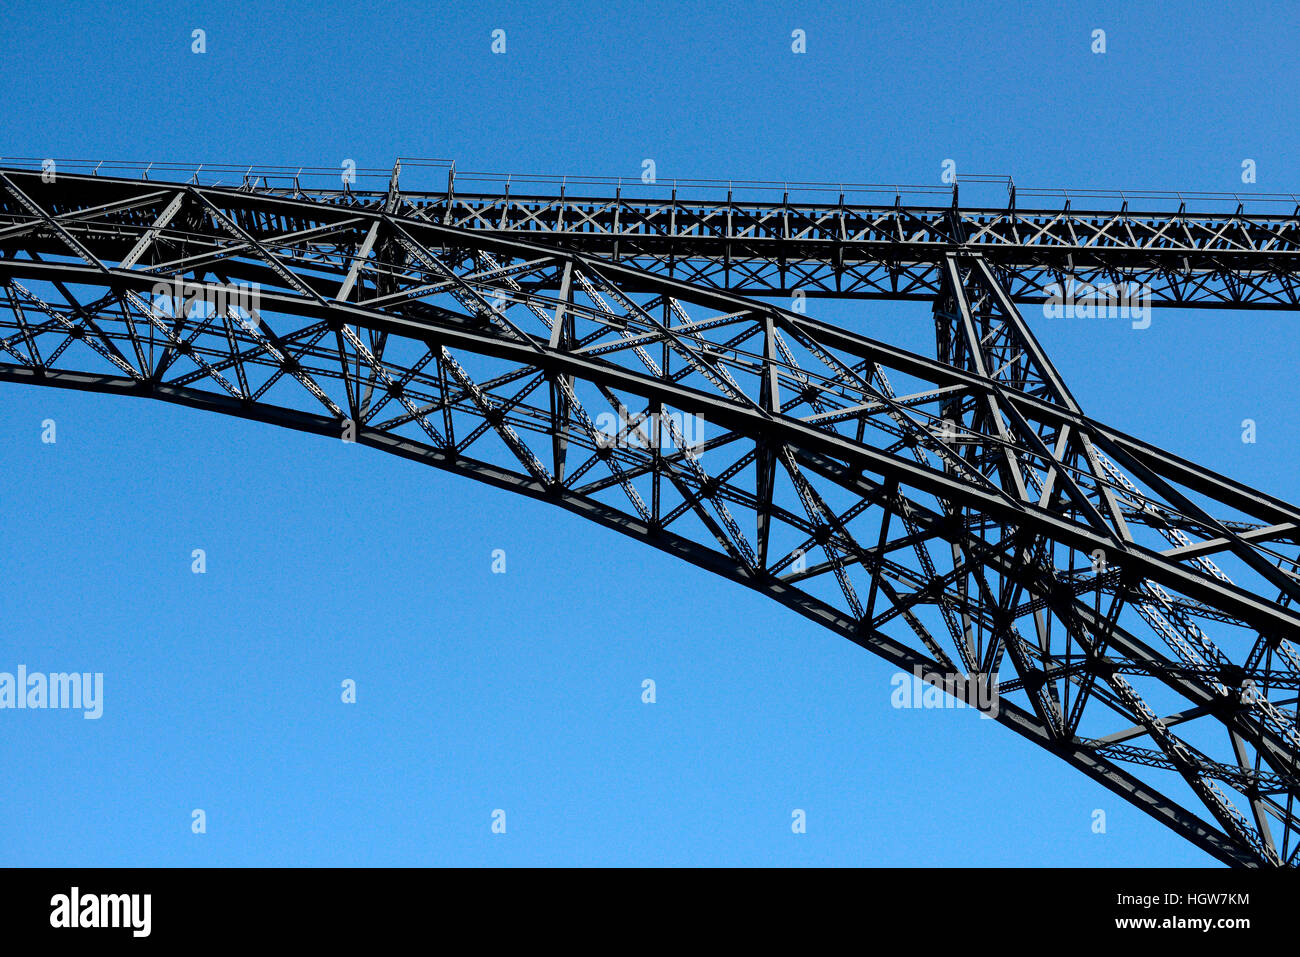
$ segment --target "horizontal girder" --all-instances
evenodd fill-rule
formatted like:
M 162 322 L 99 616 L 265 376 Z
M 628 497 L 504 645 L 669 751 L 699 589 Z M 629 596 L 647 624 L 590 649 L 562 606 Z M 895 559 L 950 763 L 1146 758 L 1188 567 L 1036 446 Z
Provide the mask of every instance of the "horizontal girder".
M 759 296 L 930 300 L 940 291 L 943 256 L 954 248 L 980 252 L 997 271 L 1014 301 L 1037 304 L 1072 281 L 1080 288 L 1144 288 L 1153 306 L 1290 309 L 1300 304 L 1296 265 L 1300 260 L 1300 216 L 1213 212 L 1108 210 L 1038 209 L 758 201 L 731 197 L 648 199 L 620 189 L 612 197 L 492 193 L 308 190 L 296 187 L 243 189 L 261 200 L 258 206 L 280 234 L 310 227 L 325 207 L 348 211 L 385 210 L 400 216 L 495 235 L 563 246 L 704 286 Z M 80 205 L 79 188 L 101 198 L 115 181 L 129 194 L 139 191 L 140 181 L 59 175 L 61 192 Z M 17 182 L 39 182 L 40 172 L 10 170 Z M 309 201 L 311 213 L 281 203 L 285 200 Z M 176 185 L 154 181 L 152 188 L 166 190 Z

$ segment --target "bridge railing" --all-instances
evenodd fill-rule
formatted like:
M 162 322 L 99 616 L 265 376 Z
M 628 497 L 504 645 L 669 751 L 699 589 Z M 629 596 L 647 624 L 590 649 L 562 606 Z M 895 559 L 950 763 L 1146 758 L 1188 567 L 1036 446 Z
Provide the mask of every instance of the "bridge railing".
M 1131 210 L 1135 211 L 1229 215 L 1240 209 L 1243 214 L 1259 216 L 1294 216 L 1300 208 L 1300 193 L 1237 192 L 1086 189 L 1019 186 L 1010 176 L 989 174 L 964 174 L 953 184 L 880 184 L 669 178 L 656 177 L 652 183 L 639 176 L 613 177 L 547 175 L 451 170 L 456 196 L 569 197 L 676 201 L 685 205 L 731 202 L 778 206 L 783 205 L 827 208 L 838 205 L 866 207 L 892 206 L 945 207 L 955 203 L 964 209 Z M 403 192 L 408 192 L 407 161 L 403 159 Z
M 1004 174 L 961 174 L 953 184 L 881 184 L 709 179 L 663 177 L 650 170 L 626 176 L 531 174 L 461 170 L 450 159 L 401 157 L 399 183 L 402 193 L 422 205 L 452 198 L 484 197 L 598 199 L 680 203 L 686 205 L 748 204 L 826 208 L 835 206 L 878 207 L 882 206 L 945 207 L 956 203 L 965 209 L 1110 210 L 1228 215 L 1238 211 L 1251 216 L 1300 216 L 1300 194 L 1251 191 L 1232 192 L 1092 189 L 1021 186 Z M 259 165 L 21 157 L 0 157 L 0 168 L 40 170 L 51 168 L 57 173 L 193 183 L 213 187 L 264 189 L 285 194 L 336 195 L 387 192 L 394 168 L 363 167 L 346 160 L 338 166 Z
M 0 157 L 0 167 L 69 174 L 193 183 L 197 185 L 233 188 L 244 187 L 305 192 L 381 192 L 387 189 L 393 168 L 362 167 L 348 162 L 335 167 L 191 163 L 178 162 L 16 157 Z M 427 166 L 450 170 L 453 161 L 425 160 Z

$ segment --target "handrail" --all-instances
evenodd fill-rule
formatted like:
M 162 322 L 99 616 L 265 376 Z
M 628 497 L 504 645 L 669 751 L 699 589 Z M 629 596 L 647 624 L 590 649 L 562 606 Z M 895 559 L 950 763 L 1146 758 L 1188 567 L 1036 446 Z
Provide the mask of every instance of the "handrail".
M 689 178 L 677 177 L 662 182 L 627 177 L 574 174 L 538 174 L 462 170 L 451 159 L 400 157 L 403 194 L 414 200 L 452 195 L 440 177 L 454 178 L 456 198 L 491 196 L 562 196 L 572 199 L 625 197 L 634 189 L 638 199 L 683 202 L 703 201 L 729 194 L 734 202 L 763 201 L 794 206 L 893 205 L 950 206 L 954 188 L 960 182 L 965 209 L 1033 209 L 1035 198 L 1053 200 L 1042 206 L 1077 210 L 1084 203 L 1104 203 L 1126 213 L 1132 201 L 1169 205 L 1170 210 L 1220 205 L 1238 215 L 1251 215 L 1250 211 L 1268 205 L 1285 205 L 1289 217 L 1300 207 L 1300 197 L 1295 193 L 1039 187 L 1027 186 L 1003 174 L 963 174 L 953 183 L 890 185 L 870 183 Z M 61 158 L 0 157 L 0 168 L 43 170 L 52 160 L 56 172 L 123 178 L 154 178 L 212 186 L 261 182 L 267 189 L 299 194 L 305 190 L 355 195 L 387 193 L 393 167 L 323 166 L 226 164 Z

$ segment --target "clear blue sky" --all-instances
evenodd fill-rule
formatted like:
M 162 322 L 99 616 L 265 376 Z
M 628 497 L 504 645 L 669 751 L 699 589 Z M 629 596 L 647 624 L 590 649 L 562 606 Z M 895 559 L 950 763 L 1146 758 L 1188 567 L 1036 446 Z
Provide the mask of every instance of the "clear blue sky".
M 58 712 L 0 711 L 0 865 L 489 864 L 1212 864 L 1211 860 L 1065 765 L 970 711 L 892 710 L 888 665 L 756 595 L 549 507 L 358 447 L 151 402 L 0 384 L 0 468 L 5 484 L 1 669 L 104 671 L 103 719 Z M 661 177 L 937 183 L 943 159 L 1030 185 L 1239 191 L 1242 159 L 1257 161 L 1259 190 L 1300 191 L 1295 59 L 1300 22 L 1290 4 L 565 4 L 554 11 L 511 4 L 4 4 L 0 154 L 260 164 L 389 166 L 396 155 L 454 157 L 462 168 L 636 176 L 651 157 Z M 1162 312 L 1147 331 L 1089 319 L 1037 324 L 1039 334 L 1091 414 L 1291 500 L 1298 500 L 1294 316 Z M 927 306 L 862 306 L 833 313 L 873 335 L 920 349 L 933 341 Z M 342 679 L 358 681 L 358 704 L 339 702 Z M 494 808 L 507 810 L 507 835 L 489 832 Z M 791 809 L 807 811 L 807 834 L 791 834 Z M 57 421 L 57 444 L 40 443 L 41 420 Z M 193 808 L 207 811 L 208 833 L 190 833 Z M 488 50 L 495 28 L 507 30 L 506 56 Z M 207 551 L 207 574 L 190 573 L 193 548 Z M 506 549 L 508 573 L 490 574 L 494 548 Z M 1107 811 L 1108 834 L 1090 832 L 1093 809 Z M 1258 443 L 1239 441 L 1246 417 L 1258 421 Z M 193 29 L 206 30 L 208 53 L 190 53 Z M 645 677 L 657 681 L 658 703 L 640 703 Z M 807 31 L 807 54 L 790 52 L 793 29 Z M 1089 51 L 1095 28 L 1107 31 L 1107 54 Z

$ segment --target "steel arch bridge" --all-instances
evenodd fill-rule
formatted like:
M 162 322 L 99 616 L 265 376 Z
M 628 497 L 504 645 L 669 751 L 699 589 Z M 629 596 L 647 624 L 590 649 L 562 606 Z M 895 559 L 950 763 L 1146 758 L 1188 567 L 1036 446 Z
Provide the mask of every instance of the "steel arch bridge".
M 1300 216 L 1215 213 L 991 209 L 936 205 L 761 202 L 717 194 L 698 200 L 494 193 L 402 192 L 396 168 L 386 189 L 314 189 L 253 175 L 232 187 L 10 167 L 0 170 L 0 381 L 153 398 L 357 442 L 557 505 L 759 592 L 907 670 L 924 672 L 967 701 L 996 701 L 995 719 L 1090 776 L 1223 863 L 1292 867 L 1300 862 L 1300 608 L 1300 510 L 1086 416 L 1035 338 L 1017 304 L 1041 301 L 1055 281 L 1130 282 L 1148 286 L 1154 305 L 1296 309 Z M 936 354 L 923 356 L 773 303 L 801 292 L 815 298 L 927 300 L 936 326 Z

